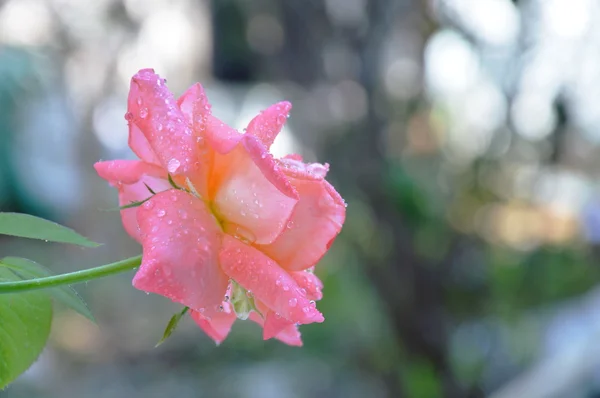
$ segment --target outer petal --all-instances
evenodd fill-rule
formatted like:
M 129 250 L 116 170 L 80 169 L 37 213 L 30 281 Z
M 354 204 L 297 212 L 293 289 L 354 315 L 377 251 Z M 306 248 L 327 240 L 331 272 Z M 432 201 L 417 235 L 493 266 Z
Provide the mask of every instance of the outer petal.
M 293 196 L 294 192 L 286 177 L 277 168 L 271 156 L 254 137 L 245 135 L 240 145 L 226 155 L 215 154 L 215 164 L 211 178 L 211 192 L 215 192 L 213 197 L 216 212 L 223 221 L 226 232 L 256 243 L 267 244 L 273 242 L 283 231 L 297 201 Z
M 126 119 L 128 120 L 129 135 L 128 142 L 129 146 L 138 157 L 146 162 L 156 164 L 160 164 L 160 161 L 154 151 L 150 144 L 142 132 L 137 125 L 133 120 L 133 115 L 129 111 L 126 115 Z
M 298 284 L 302 288 L 306 290 L 308 299 L 317 301 L 322 299 L 323 295 L 322 291 L 323 287 L 323 283 L 321 281 L 314 273 L 308 271 L 290 272 L 290 274 Z
M 158 166 L 140 161 L 128 160 L 117 160 L 113 161 L 97 162 L 94 166 L 100 177 L 108 181 L 119 190 L 119 205 L 123 206 L 133 202 L 143 201 L 149 197 L 151 193 L 148 189 L 149 186 L 154 192 L 160 192 L 169 189 L 170 186 L 166 179 L 166 172 Z M 121 211 L 121 217 L 126 232 L 140 243 L 141 241 L 138 224 L 136 215 L 138 208 L 128 208 Z
M 137 126 L 141 131 L 160 162 L 171 174 L 185 174 L 190 172 L 199 161 L 199 155 L 196 149 L 196 138 L 192 133 L 191 127 L 185 120 L 185 116 L 177 105 L 175 100 L 161 78 L 150 69 L 141 70 L 132 78 L 128 102 L 128 120 Z
M 315 308 L 315 304 L 309 300 L 292 277 L 275 263 L 275 262 L 253 247 L 247 245 L 237 239 L 226 235 L 223 239 L 223 246 L 219 258 L 222 269 L 230 277 L 247 290 L 252 292 L 257 299 L 261 301 L 273 311 L 293 322 L 304 324 L 323 321 L 324 319 L 321 313 Z
M 202 116 L 210 114 L 211 107 L 203 87 L 200 83 L 196 83 L 190 87 L 178 98 L 177 103 L 180 109 L 189 125 L 194 124 L 194 113 L 199 112 Z
M 190 170 L 186 174 L 194 189 L 203 197 L 208 197 L 208 180 L 211 172 L 213 161 L 213 152 L 207 142 L 206 125 L 207 118 L 209 118 L 211 107 L 203 87 L 198 82 L 192 86 L 178 99 L 177 104 L 183 114 L 186 121 L 189 125 L 193 127 L 193 133 L 195 137 L 195 161 Z
M 191 316 L 198 325 L 202 328 L 204 332 L 218 344 L 222 343 L 225 340 L 229 333 L 233 324 L 237 318 L 229 303 L 223 303 L 223 312 L 218 312 L 207 318 L 203 314 L 198 311 L 191 311 Z
M 139 207 L 137 216 L 141 231 L 143 250 L 143 259 L 139 270 L 134 277 L 133 284 L 138 289 L 159 294 L 201 312 L 208 317 L 213 317 L 224 298 L 228 283 L 228 279 L 218 266 L 218 252 L 221 242 L 221 233 L 216 221 L 203 202 L 191 195 L 179 190 L 170 190 L 158 194 Z
M 277 313 L 269 310 L 266 314 L 264 323 L 263 328 L 263 339 L 266 340 L 272 338 L 276 336 L 290 325 L 294 325 L 294 323 L 288 320 Z
M 263 111 L 250 122 L 247 129 L 247 133 L 256 137 L 263 143 L 266 148 L 270 148 L 276 137 L 285 123 L 292 107 L 291 102 L 284 101 L 273 105 Z
M 330 184 L 325 181 L 295 180 L 294 184 L 300 195 L 300 199 L 287 225 L 287 229 L 272 243 L 268 245 L 260 245 L 259 249 L 273 259 L 284 268 L 290 271 L 300 271 L 308 268 L 316 264 L 326 252 L 336 236 L 340 231 L 345 218 L 345 204 L 343 200 Z
M 277 160 L 279 167 L 285 175 L 291 178 L 314 180 L 323 180 L 329 170 L 329 166 L 327 163 L 323 165 L 318 163 L 304 163 L 299 155 L 289 155 L 285 157 Z
M 290 324 L 282 330 L 274 337 L 286 344 L 293 346 L 302 346 L 301 334 L 298 329 L 298 326 L 294 324 Z M 258 324 L 263 328 L 265 322 L 261 316 L 253 312 L 250 315 L 250 319 Z M 266 336 L 264 339 L 267 340 Z

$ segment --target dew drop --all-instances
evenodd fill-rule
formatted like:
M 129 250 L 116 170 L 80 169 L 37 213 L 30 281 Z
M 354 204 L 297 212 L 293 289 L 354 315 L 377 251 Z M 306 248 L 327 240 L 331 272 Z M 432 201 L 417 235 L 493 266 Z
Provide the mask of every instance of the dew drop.
M 166 215 L 166 211 L 163 209 L 162 209 L 158 211 L 157 214 L 158 217 L 164 217 Z
M 297 304 L 297 299 L 295 298 L 293 298 L 289 300 L 288 303 L 290 307 L 295 307 Z
M 129 121 L 133 120 L 133 114 L 130 112 L 126 112 L 124 116 L 125 118 L 125 120 Z
M 145 119 L 148 115 L 148 109 L 144 107 L 143 107 L 139 109 L 139 114 L 142 119 Z
M 175 173 L 180 166 L 180 162 L 177 159 L 173 158 L 174 159 L 169 160 L 167 167 L 168 171 L 171 173 Z
M 154 205 L 155 204 L 151 201 L 146 201 L 145 203 L 144 201 L 143 207 L 146 209 L 152 209 Z

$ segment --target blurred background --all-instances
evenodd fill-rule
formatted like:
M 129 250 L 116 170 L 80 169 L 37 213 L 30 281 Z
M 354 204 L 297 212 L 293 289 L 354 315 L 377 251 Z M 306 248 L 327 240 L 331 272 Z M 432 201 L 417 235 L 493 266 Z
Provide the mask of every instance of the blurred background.
M 205 85 L 216 115 L 240 129 L 261 109 L 284 98 L 294 103 L 291 119 L 274 146 L 275 154 L 302 153 L 307 160 L 331 163 L 330 180 L 349 203 L 347 225 L 316 271 L 325 283 L 325 297 L 319 305 L 326 318 L 325 324 L 303 326 L 304 349 L 292 348 L 275 341 L 262 342 L 260 328 L 249 322 L 237 322 L 230 337 L 218 348 L 188 318 L 164 345 L 153 348 L 178 305 L 131 288 L 131 273 L 77 286 L 98 320 L 97 327 L 73 312 L 57 310 L 49 346 L 36 364 L 0 396 L 4 398 L 205 397 L 279 398 L 324 397 L 491 397 L 495 398 L 600 397 L 600 104 L 600 4 L 593 0 L 126 0 L 0 0 L 0 203 L 2 210 L 32 213 L 64 223 L 105 246 L 94 250 L 1 238 L 0 254 L 27 256 L 61 273 L 137 255 L 141 248 L 123 232 L 118 213 L 104 211 L 116 205 L 116 192 L 96 175 L 91 164 L 100 159 L 131 158 L 124 116 L 130 77 L 140 68 L 153 67 L 177 95 L 197 80 Z

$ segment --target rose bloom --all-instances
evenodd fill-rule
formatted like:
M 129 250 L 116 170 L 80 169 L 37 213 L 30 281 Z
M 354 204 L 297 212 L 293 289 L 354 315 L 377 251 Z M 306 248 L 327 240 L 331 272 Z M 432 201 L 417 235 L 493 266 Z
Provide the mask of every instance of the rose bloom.
M 225 339 L 236 319 L 250 319 L 263 326 L 263 339 L 276 338 L 290 345 L 302 345 L 298 325 L 324 321 L 324 317 L 316 308 L 315 301 L 322 299 L 322 283 L 313 272 L 314 266 L 326 252 L 341 229 L 345 218 L 345 202 L 325 178 L 329 165 L 304 163 L 298 154 L 276 159 L 269 153 L 269 148 L 287 119 L 292 104 L 280 102 L 263 111 L 250 122 L 243 135 L 212 115 L 210 105 L 201 84 L 194 84 L 176 101 L 161 78 L 150 69 L 143 69 L 132 78 L 125 117 L 129 127 L 129 145 L 140 160 L 115 160 L 96 163 L 95 168 L 99 175 L 118 189 L 120 205 L 142 204 L 121 209 L 122 222 L 127 232 L 143 246 L 142 263 L 133 280 L 134 288 L 161 295 L 190 308 L 191 317 L 218 344 Z

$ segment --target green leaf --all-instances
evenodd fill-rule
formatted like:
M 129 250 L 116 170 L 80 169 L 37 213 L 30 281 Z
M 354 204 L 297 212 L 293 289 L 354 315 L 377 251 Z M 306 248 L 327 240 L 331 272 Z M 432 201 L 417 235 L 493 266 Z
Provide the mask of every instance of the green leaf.
M 61 303 L 77 312 L 95 323 L 95 319 L 84 301 L 79 295 L 73 287 L 67 285 L 53 288 L 47 290 L 48 294 Z M 5 257 L 0 262 L 0 266 L 8 267 L 24 279 L 30 279 L 51 276 L 51 271 L 42 265 L 28 259 L 15 257 Z
M 50 331 L 52 316 L 52 303 L 48 295 L 41 291 L 36 292 L 18 293 L 0 295 L 0 389 L 4 388 L 32 365 L 45 347 Z M 14 281 L 20 279 L 7 268 L 0 268 L 0 281 Z
M 64 243 L 68 243 L 88 247 L 98 247 L 99 244 L 91 241 L 71 229 L 50 221 L 27 214 L 2 212 L 0 215 L 0 234 Z
M 171 175 L 172 174 L 168 174 L 168 181 L 173 188 L 176 189 L 181 190 L 182 188 L 177 185 L 173 179 Z
M 184 309 L 180 312 L 173 315 L 167 325 L 163 334 L 163 336 L 159 342 L 157 343 L 155 347 L 157 347 L 163 343 L 173 332 L 181 319 L 189 309 L 189 307 L 184 307 Z

